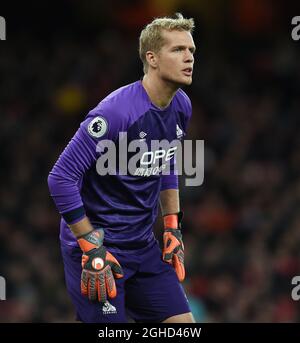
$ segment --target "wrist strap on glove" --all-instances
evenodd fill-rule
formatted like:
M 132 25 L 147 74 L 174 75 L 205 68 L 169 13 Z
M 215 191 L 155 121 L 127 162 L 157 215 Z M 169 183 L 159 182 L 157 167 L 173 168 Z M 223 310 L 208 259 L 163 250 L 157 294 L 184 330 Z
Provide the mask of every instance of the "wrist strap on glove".
M 164 224 L 164 228 L 167 229 L 173 228 L 173 229 L 177 228 L 181 229 L 181 224 L 183 217 L 183 213 L 181 210 L 180 212 L 173 214 L 169 214 L 164 216 L 163 219 Z
M 84 253 L 91 251 L 92 249 L 96 249 L 103 245 L 104 233 L 103 229 L 98 229 L 90 232 L 79 237 L 78 239 L 78 243 L 81 249 Z

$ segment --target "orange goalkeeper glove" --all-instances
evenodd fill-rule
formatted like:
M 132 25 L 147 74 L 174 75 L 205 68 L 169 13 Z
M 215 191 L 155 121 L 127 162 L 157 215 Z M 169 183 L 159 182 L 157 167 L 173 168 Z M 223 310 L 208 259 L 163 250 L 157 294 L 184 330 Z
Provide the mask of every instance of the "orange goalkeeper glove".
M 180 213 L 166 215 L 163 217 L 164 223 L 163 246 L 164 244 L 163 251 L 163 260 L 168 263 L 173 265 L 179 280 L 181 282 L 185 279 L 184 256 L 184 247 L 182 239 L 181 228 L 181 223 L 183 216 L 183 212 L 178 212 Z
M 105 302 L 108 297 L 113 298 L 117 296 L 117 291 L 114 277 L 119 278 L 123 278 L 123 271 L 119 263 L 113 255 L 102 245 L 104 236 L 104 232 L 101 228 L 97 230 L 94 230 L 78 238 L 78 244 L 83 252 L 82 259 L 81 290 L 81 293 L 86 296 L 92 301 L 97 300 L 100 302 Z

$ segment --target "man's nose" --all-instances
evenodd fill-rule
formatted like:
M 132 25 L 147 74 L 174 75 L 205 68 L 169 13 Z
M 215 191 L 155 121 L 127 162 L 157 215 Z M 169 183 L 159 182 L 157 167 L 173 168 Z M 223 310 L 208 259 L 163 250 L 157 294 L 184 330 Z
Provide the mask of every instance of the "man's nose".
M 191 62 L 189 63 L 194 62 L 194 57 L 192 53 L 188 50 L 186 54 L 185 55 L 185 62 Z

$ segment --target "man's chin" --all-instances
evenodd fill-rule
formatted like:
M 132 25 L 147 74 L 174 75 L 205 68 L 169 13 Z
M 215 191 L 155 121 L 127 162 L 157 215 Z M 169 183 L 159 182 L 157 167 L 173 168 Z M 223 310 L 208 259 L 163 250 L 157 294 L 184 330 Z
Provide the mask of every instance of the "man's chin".
M 167 77 L 163 80 L 170 84 L 173 84 L 174 87 L 177 88 L 184 86 L 188 86 L 191 85 L 192 81 L 192 77 L 188 77 L 172 78 Z
M 192 77 L 191 77 L 186 81 L 185 85 L 191 85 L 192 83 Z
M 184 77 L 186 78 L 175 79 L 171 81 L 179 87 L 186 86 L 188 86 L 192 84 L 192 77 Z
M 187 86 L 192 84 L 192 77 L 187 77 L 181 80 L 181 86 Z

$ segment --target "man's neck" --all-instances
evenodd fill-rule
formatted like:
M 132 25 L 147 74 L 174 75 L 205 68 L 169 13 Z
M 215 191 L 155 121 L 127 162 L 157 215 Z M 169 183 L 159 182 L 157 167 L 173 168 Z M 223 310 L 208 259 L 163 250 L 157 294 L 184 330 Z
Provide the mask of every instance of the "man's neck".
M 175 86 L 171 84 L 162 80 L 154 75 L 145 74 L 142 81 L 143 86 L 145 89 L 152 103 L 160 108 L 164 108 L 168 106 L 172 100 L 178 88 L 174 87 Z

